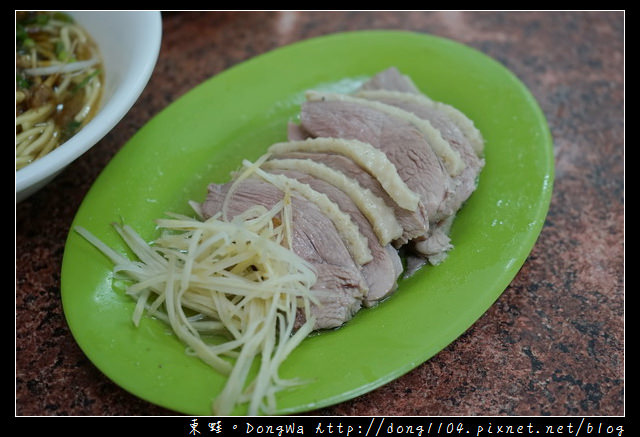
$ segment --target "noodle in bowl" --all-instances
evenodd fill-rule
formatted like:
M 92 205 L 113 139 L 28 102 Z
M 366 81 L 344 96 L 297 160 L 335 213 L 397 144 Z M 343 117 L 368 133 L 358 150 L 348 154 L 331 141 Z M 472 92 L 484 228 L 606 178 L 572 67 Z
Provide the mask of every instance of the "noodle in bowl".
M 34 61 L 29 65 L 19 58 L 20 42 L 16 46 L 16 202 L 23 200 L 45 185 L 69 164 L 98 142 L 117 124 L 133 105 L 148 82 L 156 62 L 160 47 L 162 30 L 160 13 L 152 11 L 71 11 L 63 13 L 54 13 L 40 22 L 43 30 L 61 37 L 47 46 L 55 59 L 38 65 Z M 20 87 L 20 80 L 41 86 L 31 86 L 26 94 Z M 17 42 L 20 22 L 23 12 L 16 12 Z M 81 47 L 81 53 L 74 55 L 69 54 L 77 47 Z M 31 108 L 27 107 L 26 99 L 35 105 Z M 72 100 L 62 101 L 64 93 Z M 27 49 L 37 41 L 29 41 Z M 28 51 L 22 46 L 22 55 Z M 37 34 L 36 38 L 43 38 L 43 34 Z
M 43 156 L 66 141 L 93 118 L 100 103 L 103 79 L 101 55 L 90 34 L 69 15 L 63 12 L 19 11 L 16 15 L 16 170 L 20 169 Z

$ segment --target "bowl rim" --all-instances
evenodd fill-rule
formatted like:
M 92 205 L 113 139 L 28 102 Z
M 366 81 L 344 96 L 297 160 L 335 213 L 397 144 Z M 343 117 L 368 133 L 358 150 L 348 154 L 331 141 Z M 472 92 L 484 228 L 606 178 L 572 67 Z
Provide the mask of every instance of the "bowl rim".
M 92 147 L 111 131 L 124 117 L 135 103 L 148 83 L 155 67 L 160 51 L 162 39 L 162 19 L 160 11 L 137 11 L 149 32 L 149 40 L 153 43 L 135 63 L 141 67 L 137 74 L 132 75 L 115 90 L 113 94 L 96 115 L 83 129 L 64 143 L 41 158 L 20 169 L 15 171 L 15 185 L 17 202 L 23 193 L 39 183 L 53 177 Z M 100 129 L 90 128 L 93 126 L 104 126 Z

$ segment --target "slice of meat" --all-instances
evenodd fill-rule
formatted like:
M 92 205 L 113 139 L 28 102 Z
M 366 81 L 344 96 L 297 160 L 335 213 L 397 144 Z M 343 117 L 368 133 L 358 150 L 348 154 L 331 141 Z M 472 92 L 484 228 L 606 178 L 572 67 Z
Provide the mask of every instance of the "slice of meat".
M 337 171 L 354 180 L 362 187 L 368 190 L 383 201 L 392 210 L 395 217 L 402 229 L 402 234 L 393 241 L 393 245 L 397 248 L 416 238 L 426 234 L 428 229 L 427 225 L 428 221 L 426 211 L 422 203 L 413 211 L 400 207 L 385 190 L 377 179 L 371 174 L 351 159 L 346 156 L 337 153 L 309 152 L 300 151 L 274 155 L 272 159 L 290 159 L 309 160 L 320 163 Z
M 293 122 L 289 122 L 287 126 L 287 136 L 290 141 L 301 141 L 310 138 L 310 134 L 303 129 L 299 124 Z
M 329 182 L 323 180 L 297 170 L 290 170 L 279 168 L 271 168 L 269 172 L 286 176 L 309 186 L 316 191 L 324 194 L 344 212 L 350 215 L 359 228 L 362 235 L 366 236 L 373 259 L 362 266 L 362 272 L 368 287 L 368 291 L 364 298 L 364 304 L 369 307 L 384 298 L 397 288 L 397 279 L 402 272 L 402 265 L 397 251 L 388 245 L 381 245 L 378 238 L 367 217 L 365 217 L 350 196 Z
M 423 104 L 426 102 L 447 115 L 460 129 L 468 139 L 476 153 L 481 156 L 484 146 L 484 141 L 480 132 L 475 126 L 472 120 L 458 109 L 450 105 L 432 100 L 429 96 L 421 92 L 418 88 L 408 76 L 404 75 L 395 67 L 391 67 L 375 75 L 362 85 L 360 89 L 354 94 L 361 97 L 377 98 L 375 94 L 384 96 L 393 93 L 407 101 L 417 101 Z
M 448 198 L 449 205 L 447 209 L 453 212 L 457 211 L 475 189 L 478 176 L 484 165 L 484 160 L 476 152 L 469 138 L 463 132 L 458 125 L 442 107 L 427 99 L 422 99 L 414 94 L 392 92 L 364 93 L 363 97 L 377 101 L 400 108 L 430 122 L 432 126 L 438 130 L 442 136 L 459 154 L 465 165 L 462 171 L 454 177 L 455 187 L 455 195 Z M 478 141 L 474 136 L 473 141 Z
M 389 104 L 400 107 L 414 113 L 420 117 L 418 113 L 409 109 L 413 105 L 420 107 L 426 107 L 449 119 L 449 121 L 455 124 L 462 134 L 469 142 L 475 153 L 481 157 L 484 147 L 484 140 L 481 133 L 477 128 L 472 120 L 468 118 L 465 114 L 458 109 L 450 105 L 430 99 L 427 95 L 406 92 L 382 89 L 372 89 L 366 90 L 362 89 L 354 93 L 357 97 L 380 101 Z
M 311 264 L 317 276 L 317 280 L 312 290 L 316 302 L 311 307 L 311 313 L 315 320 L 314 329 L 325 329 L 338 327 L 350 319 L 362 306 L 362 300 L 368 289 L 360 267 L 355 263 L 332 222 L 311 202 L 296 196 L 292 196 L 292 251 Z M 257 178 L 248 178 L 235 185 L 231 182 L 221 185 L 209 184 L 207 198 L 198 208 L 205 219 L 225 210 L 227 217 L 232 218 L 256 205 L 262 205 L 270 209 L 284 197 L 284 193 L 273 185 Z
M 440 160 L 451 176 L 456 176 L 463 170 L 464 164 L 459 155 L 442 136 L 441 132 L 434 128 L 427 119 L 423 119 L 410 112 L 398 107 L 390 105 L 374 100 L 355 97 L 351 95 L 313 91 L 307 91 L 307 99 L 310 101 L 342 101 L 356 103 L 363 106 L 366 106 L 391 116 L 395 119 L 409 123 L 419 130 L 436 155 Z
M 413 192 L 417 193 L 425 206 L 430 223 L 436 223 L 451 213 L 443 209 L 447 205 L 446 198 L 454 194 L 455 185 L 447 170 L 419 129 L 411 123 L 369 106 L 349 101 L 331 100 L 315 100 L 303 102 L 300 116 L 302 128 L 314 137 L 330 137 L 357 140 L 370 144 L 382 151 L 394 165 L 401 178 Z
M 361 141 L 342 138 L 318 137 L 314 138 L 310 137 L 302 140 L 277 143 L 270 146 L 268 152 L 272 155 L 299 151 L 308 152 L 335 153 L 348 157 L 376 178 L 392 199 L 401 207 L 413 211 L 420 207 L 420 197 L 417 193 L 410 189 L 400 176 L 394 164 L 385 153 L 372 145 Z
M 324 214 L 331 220 L 342 239 L 353 260 L 359 265 L 367 264 L 373 257 L 369 248 L 367 238 L 361 233 L 357 224 L 353 222 L 353 217 L 349 214 L 341 210 L 338 205 L 334 202 L 325 194 L 316 190 L 309 185 L 294 178 L 290 178 L 286 175 L 266 172 L 259 167 L 253 170 L 258 176 L 279 188 L 281 190 L 294 192 L 313 203 Z
M 369 89 L 381 89 L 394 90 L 412 93 L 419 93 L 421 92 L 409 76 L 403 74 L 395 67 L 389 67 L 375 75 L 362 85 L 362 89 L 368 90 Z
M 263 169 L 295 170 L 322 180 L 331 184 L 348 196 L 367 219 L 374 230 L 380 244 L 386 245 L 402 236 L 403 230 L 395 215 L 393 208 L 387 205 L 385 201 L 375 193 L 359 184 L 359 182 L 339 170 L 318 161 L 310 159 L 290 158 L 275 156 L 261 164 Z

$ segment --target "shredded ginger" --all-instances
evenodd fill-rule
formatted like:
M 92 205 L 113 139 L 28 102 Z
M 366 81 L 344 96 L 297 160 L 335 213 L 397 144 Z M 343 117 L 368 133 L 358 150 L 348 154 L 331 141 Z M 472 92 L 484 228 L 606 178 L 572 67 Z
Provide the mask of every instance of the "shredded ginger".
M 165 321 L 187 346 L 187 352 L 194 354 L 216 370 L 228 377 L 225 386 L 212 405 L 213 415 L 229 415 L 239 404 L 248 404 L 248 415 L 271 414 L 276 410 L 275 396 L 278 391 L 303 382 L 295 379 L 285 380 L 278 375 L 279 366 L 296 346 L 312 331 L 314 320 L 309 314 L 311 299 L 310 290 L 316 280 L 315 273 L 309 265 L 290 250 L 290 200 L 287 196 L 269 211 L 263 207 L 255 207 L 230 221 L 222 221 L 219 215 L 203 220 L 172 214 L 156 221 L 162 235 L 149 245 L 130 226 L 113 224 L 117 231 L 139 260 L 131 260 L 108 247 L 85 229 L 78 227 L 77 231 L 104 253 L 114 264 L 114 272 L 131 280 L 126 292 L 137 301 L 133 316 L 136 327 L 145 313 Z M 255 358 L 259 358 L 260 365 L 255 377 L 250 381 L 249 370 Z M 298 327 L 294 326 L 297 311 L 304 311 L 306 323 Z M 213 343 L 204 339 L 222 335 L 225 341 Z

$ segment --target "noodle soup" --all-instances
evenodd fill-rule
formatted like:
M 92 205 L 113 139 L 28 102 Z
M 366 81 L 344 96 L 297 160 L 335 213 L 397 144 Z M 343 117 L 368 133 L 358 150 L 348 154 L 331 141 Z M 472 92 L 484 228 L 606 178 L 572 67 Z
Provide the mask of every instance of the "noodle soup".
M 98 47 L 88 32 L 76 23 L 70 15 L 60 12 L 16 11 L 16 171 L 50 152 L 70 138 L 91 120 L 98 110 L 103 88 L 103 72 L 101 56 Z

